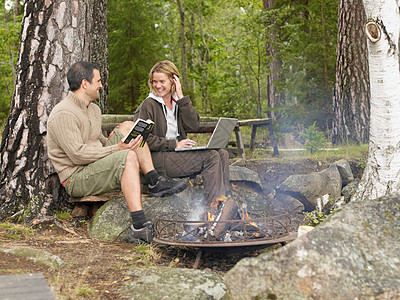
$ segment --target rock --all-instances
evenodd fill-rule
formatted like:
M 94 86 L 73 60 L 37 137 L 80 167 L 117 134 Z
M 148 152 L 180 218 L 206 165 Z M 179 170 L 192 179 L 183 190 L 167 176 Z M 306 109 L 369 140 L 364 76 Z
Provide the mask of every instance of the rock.
M 54 270 L 59 270 L 68 266 L 61 258 L 46 251 L 33 248 L 29 247 L 16 247 L 8 249 L 0 249 L 0 251 L 27 258 L 33 261 L 38 264 L 44 265 Z
M 89 226 L 89 235 L 93 238 L 108 241 L 114 241 L 116 240 L 125 241 L 127 232 L 131 222 L 131 218 L 128 207 L 124 198 L 120 197 L 109 201 L 101 207 L 90 221 Z M 181 211 L 190 211 L 194 208 L 195 212 L 201 212 L 203 201 L 203 195 L 189 186 L 187 189 L 178 194 L 164 197 L 142 197 L 142 206 L 148 220 L 155 222 L 157 217 L 167 214 L 174 214 Z
M 292 175 L 283 182 L 277 189 L 277 194 L 281 193 L 289 195 L 303 203 L 304 207 L 306 211 L 313 211 L 318 203 L 318 198 L 322 197 L 323 195 L 328 194 L 330 199 L 336 199 L 340 197 L 341 193 L 342 183 L 340 174 L 335 164 L 331 164 L 330 167 L 318 173 L 314 172 L 310 174 Z
M 221 276 L 213 272 L 189 269 L 177 268 L 149 268 L 145 269 L 135 269 L 128 271 L 127 276 L 134 279 L 126 282 L 127 284 L 121 288 L 120 293 L 131 299 L 156 299 L 173 300 L 178 299 L 182 300 L 205 299 L 220 299 L 226 294 L 226 289 Z
M 344 196 L 346 204 L 347 203 L 348 203 L 353 195 L 354 195 L 357 189 L 360 182 L 360 179 L 356 178 L 358 179 L 356 179 L 345 186 L 342 190 L 342 195 Z
M 180 193 L 174 195 L 163 197 L 148 197 L 142 200 L 143 208 L 148 219 L 154 222 L 156 218 L 164 214 L 173 214 L 177 212 L 188 212 L 193 211 L 198 212 L 199 216 L 204 212 L 204 198 L 202 190 L 195 189 L 190 186 Z
M 300 213 L 304 210 L 304 206 L 300 201 L 293 197 L 289 195 L 280 193 L 274 196 L 268 204 L 267 210 L 273 212 L 273 214 L 280 214 L 278 213 L 288 212 L 289 214 L 296 213 Z
M 400 299 L 400 279 L 399 275 L 400 265 L 400 211 L 400 194 L 394 194 L 374 200 L 351 202 L 333 215 L 324 223 L 273 253 L 262 254 L 256 258 L 247 258 L 242 260 L 225 275 L 225 284 L 233 300 L 260 299 Z
M 246 182 L 237 182 L 235 185 L 233 182 L 233 186 L 230 190 L 231 197 L 241 206 L 245 207 L 246 209 L 253 210 L 263 210 L 267 209 L 268 204 L 267 199 L 263 194 L 257 187 L 250 183 Z
M 129 226 L 131 222 L 131 218 L 130 216 L 129 209 L 124 198 L 120 196 L 120 198 L 113 199 L 107 202 L 98 210 L 90 221 L 88 227 L 89 235 L 93 238 L 108 241 L 120 240 L 124 240 Z
M 342 185 L 343 187 L 354 180 L 354 176 L 351 169 L 350 164 L 344 159 L 342 159 L 335 162 L 334 163 L 337 167 L 342 179 Z
M 245 167 L 235 166 L 231 166 L 229 167 L 230 175 L 230 181 L 233 182 L 246 182 L 251 183 L 257 187 L 258 189 L 262 191 L 262 184 L 259 176 L 258 173 Z

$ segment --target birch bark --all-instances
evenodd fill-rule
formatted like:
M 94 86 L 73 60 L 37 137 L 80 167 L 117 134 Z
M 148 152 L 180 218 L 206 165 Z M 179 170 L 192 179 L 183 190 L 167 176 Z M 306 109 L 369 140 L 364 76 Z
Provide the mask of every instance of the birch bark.
M 400 109 L 400 88 L 399 55 L 398 43 L 399 39 L 400 20 L 398 3 L 394 0 L 363 0 L 367 16 L 368 22 L 365 28 L 368 39 L 369 69 L 370 73 L 371 103 L 369 152 L 365 170 L 357 192 L 353 197 L 354 200 L 374 199 L 390 193 L 398 191 L 400 182 L 400 120 L 398 116 Z
M 94 29 L 92 16 L 94 5 L 99 5 L 99 1 L 106 4 L 106 0 L 90 0 L 86 1 L 70 0 L 27 0 L 25 4 L 25 9 L 21 32 L 16 84 L 9 117 L 3 133 L 1 149 L 0 198 L 0 219 L 22 217 L 23 221 L 29 222 L 35 218 L 41 218 L 67 205 L 65 190 L 60 185 L 57 175 L 47 155 L 46 142 L 46 128 L 48 116 L 52 108 L 66 96 L 68 89 L 66 78 L 67 70 L 72 63 L 81 60 L 91 60 L 96 51 L 107 51 L 106 44 L 103 49 L 94 48 L 94 41 L 101 38 Z

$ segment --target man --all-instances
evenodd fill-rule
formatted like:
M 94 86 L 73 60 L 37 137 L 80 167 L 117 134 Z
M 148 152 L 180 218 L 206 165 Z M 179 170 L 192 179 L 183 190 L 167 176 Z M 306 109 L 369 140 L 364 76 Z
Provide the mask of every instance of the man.
M 129 121 L 118 125 L 108 140 L 101 133 L 101 112 L 99 107 L 92 102 L 99 98 L 99 91 L 102 87 L 99 68 L 92 63 L 80 61 L 72 65 L 67 74 L 67 78 L 70 90 L 66 98 L 55 106 L 50 114 L 47 125 L 47 143 L 49 156 L 67 193 L 73 197 L 81 197 L 103 193 L 120 187 L 131 212 L 132 221 L 127 238 L 132 242 L 146 241 L 151 242 L 153 238 L 153 231 L 151 223 L 147 221 L 141 205 L 141 190 L 139 169 L 142 170 L 152 196 L 162 196 L 182 191 L 188 185 L 183 181 L 175 181 L 166 176 L 160 176 L 154 168 L 148 146 L 138 147 L 142 139 L 141 135 L 126 145 L 122 140 L 134 123 Z

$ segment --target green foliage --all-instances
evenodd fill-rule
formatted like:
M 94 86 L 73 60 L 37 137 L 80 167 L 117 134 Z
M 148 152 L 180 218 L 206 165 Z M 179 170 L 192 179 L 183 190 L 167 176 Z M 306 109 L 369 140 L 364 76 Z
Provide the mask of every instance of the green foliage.
M 143 97 L 140 87 L 143 82 L 147 81 L 148 73 L 156 61 L 163 59 L 162 46 L 162 39 L 158 38 L 164 33 L 156 26 L 160 19 L 160 1 L 150 0 L 151 1 L 129 0 L 113 0 L 108 2 L 108 23 L 109 45 L 109 113 L 131 113 L 138 105 L 138 100 Z
M 28 227 L 20 225 L 9 223 L 0 223 L 0 232 L 2 232 L 6 238 L 15 240 L 24 238 L 25 237 L 29 237 L 33 235 L 35 231 Z
M 276 0 L 273 8 L 265 10 L 262 1 L 256 0 L 225 1 L 181 0 L 184 16 L 184 25 L 185 43 L 181 39 L 181 20 L 176 1 L 164 0 L 146 2 L 137 0 L 109 1 L 110 87 L 110 112 L 128 112 L 135 108 L 148 94 L 146 83 L 149 70 L 156 61 L 167 58 L 174 62 L 182 72 L 182 47 L 185 47 L 187 54 L 186 66 L 188 71 L 189 83 L 184 93 L 189 94 L 200 114 L 205 115 L 245 118 L 265 117 L 267 111 L 273 111 L 277 117 L 278 129 L 282 132 L 299 132 L 316 122 L 324 127 L 331 116 L 331 95 L 335 78 L 335 48 L 337 31 L 336 27 L 338 1 L 334 0 L 320 1 L 316 0 L 304 1 Z M 274 109 L 268 108 L 268 85 L 267 77 L 271 74 L 270 66 L 272 59 L 279 59 L 283 62 L 279 80 L 274 82 L 284 96 L 280 103 L 275 103 Z M 266 41 L 278 52 L 273 57 L 266 55 Z M 125 9 L 134 6 L 135 10 Z
M 304 212 L 304 218 L 303 220 L 305 225 L 311 226 L 315 226 L 314 227 L 322 223 L 326 220 L 327 216 L 324 212 L 313 211 L 311 212 Z
M 13 7 L 6 9 L 4 5 L 4 1 L 0 1 L 0 16 L 1 20 L 0 25 L 0 121 L 2 124 L 8 116 L 10 110 L 10 106 L 14 89 L 15 73 L 19 43 L 19 34 L 21 26 L 21 16 L 14 17 Z
M 70 219 L 72 216 L 71 212 L 65 211 L 57 211 L 56 214 L 57 218 L 61 220 L 63 220 Z
M 201 115 L 230 116 L 241 118 L 265 117 L 267 111 L 273 111 L 277 118 L 277 129 L 282 132 L 300 132 L 317 121 L 323 131 L 331 115 L 331 96 L 334 83 L 337 10 L 338 4 L 337 0 L 318 1 L 288 0 L 275 0 L 275 5 L 267 11 L 259 0 L 243 0 L 237 1 L 181 0 L 184 16 L 184 26 L 185 44 L 181 39 L 181 20 L 176 1 L 172 0 L 110 0 L 108 4 L 109 82 L 109 113 L 131 113 L 147 95 L 148 91 L 146 84 L 149 70 L 159 60 L 168 59 L 174 62 L 182 72 L 182 50 L 184 45 L 187 53 L 186 65 L 188 72 L 188 85 L 183 92 L 189 95 Z M 11 66 L 16 64 L 21 16 L 14 21 L 12 8 L 5 11 L 4 0 L 0 0 L 0 9 L 7 22 L 0 22 L 0 118 L 5 118 L 8 114 L 13 91 L 13 74 Z M 279 58 L 282 62 L 280 75 L 274 83 L 284 96 L 272 109 L 268 107 L 268 77 L 271 73 L 271 61 Z M 272 56 L 266 56 L 266 42 L 277 52 Z
M 316 128 L 316 122 L 314 122 L 314 124 L 307 129 L 306 129 L 304 134 L 302 135 L 303 137 L 306 141 L 304 147 L 313 154 L 322 148 L 326 146 L 327 141 L 323 133 Z

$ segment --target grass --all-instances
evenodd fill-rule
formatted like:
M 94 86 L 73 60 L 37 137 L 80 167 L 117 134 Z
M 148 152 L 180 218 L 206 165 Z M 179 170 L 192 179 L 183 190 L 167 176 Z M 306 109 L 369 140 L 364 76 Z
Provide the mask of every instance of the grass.
M 159 249 L 154 245 L 148 244 L 144 244 L 144 243 L 136 246 L 132 249 L 134 253 L 132 256 L 132 260 L 134 265 L 139 266 L 147 267 L 152 265 L 154 261 L 155 262 L 161 259 L 161 255 Z
M 61 220 L 66 220 L 71 218 L 72 216 L 71 212 L 65 211 L 57 211 L 56 214 L 57 218 Z
M 33 236 L 34 232 L 34 230 L 28 227 L 21 225 L 9 223 L 0 223 L 0 241 L 1 243 L 1 238 L 2 236 L 8 239 L 18 240 L 28 236 L 28 237 Z
M 359 158 L 360 164 L 364 163 L 367 157 L 368 149 L 368 144 L 356 145 L 357 144 L 338 145 L 333 146 L 328 144 L 326 148 L 327 150 L 321 150 L 312 154 L 306 150 L 301 150 L 305 147 L 299 148 L 298 145 L 291 147 L 290 151 L 285 151 L 285 149 L 278 144 L 279 157 L 273 157 L 273 149 L 270 145 L 265 148 L 256 148 L 251 154 L 248 148 L 245 149 L 246 153 L 246 158 L 251 159 L 263 159 L 276 160 L 297 159 L 328 160 L 351 159 L 353 160 Z M 189 134 L 188 138 L 195 140 L 198 146 L 206 145 L 211 135 L 212 134 Z M 256 143 L 261 144 L 270 142 L 268 138 L 268 133 L 264 130 L 258 130 L 256 137 Z M 242 129 L 244 144 L 248 146 L 250 142 L 251 130 L 247 126 Z M 235 142 L 237 141 L 233 133 L 230 140 L 230 141 Z
M 329 150 L 321 150 L 316 152 L 312 154 L 308 151 L 299 149 L 291 151 L 285 151 L 285 149 L 279 149 L 279 157 L 275 158 L 273 156 L 273 149 L 270 147 L 266 149 L 255 149 L 253 153 L 250 153 L 248 149 L 246 149 L 246 154 L 250 157 L 254 159 L 261 158 L 278 159 L 276 160 L 289 159 L 300 159 L 323 160 L 328 160 L 349 159 L 360 159 L 360 161 L 364 161 L 367 157 L 368 151 L 368 147 L 367 143 L 362 145 L 341 145 L 330 148 L 325 148 Z

